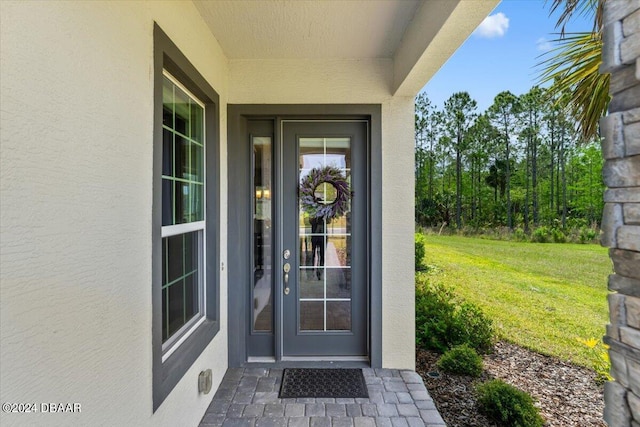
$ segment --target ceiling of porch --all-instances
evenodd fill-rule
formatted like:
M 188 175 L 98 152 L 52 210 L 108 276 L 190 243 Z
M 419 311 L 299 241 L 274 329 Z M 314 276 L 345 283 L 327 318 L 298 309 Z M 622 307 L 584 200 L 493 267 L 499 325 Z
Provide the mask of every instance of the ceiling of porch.
M 394 63 L 393 93 L 412 96 L 422 87 L 496 5 L 500 0 L 351 0 L 347 1 L 313 0 L 193 0 L 204 20 L 230 60 L 303 59 L 391 59 Z
M 365 58 L 391 58 L 396 50 L 407 27 L 419 6 L 419 0 L 383 1 L 357 0 L 349 1 L 265 1 L 224 0 L 220 1 L 195 1 L 196 5 L 229 59 L 278 59 L 319 58 L 344 59 Z

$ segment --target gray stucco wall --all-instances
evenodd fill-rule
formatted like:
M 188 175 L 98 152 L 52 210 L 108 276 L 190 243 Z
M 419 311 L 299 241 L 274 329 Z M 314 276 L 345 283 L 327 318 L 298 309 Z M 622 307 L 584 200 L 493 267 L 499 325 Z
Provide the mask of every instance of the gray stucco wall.
M 611 74 L 610 92 L 612 97 L 608 116 L 602 119 L 601 126 L 604 136 L 602 151 L 606 161 L 602 172 L 606 186 L 602 244 L 609 247 L 615 273 L 609 276 L 609 290 L 610 323 L 607 327 L 605 342 L 610 345 L 611 373 L 614 380 L 605 384 L 605 421 L 612 427 L 640 427 L 640 0 L 609 0 L 605 3 L 603 61 L 601 72 Z

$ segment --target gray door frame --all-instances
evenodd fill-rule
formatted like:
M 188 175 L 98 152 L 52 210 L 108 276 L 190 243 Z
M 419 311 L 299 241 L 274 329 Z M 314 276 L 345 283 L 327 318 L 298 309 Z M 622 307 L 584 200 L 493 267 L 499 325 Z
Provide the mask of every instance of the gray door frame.
M 250 176 L 246 167 L 250 155 L 247 126 L 249 120 L 261 119 L 274 121 L 273 141 L 281 141 L 280 120 L 359 120 L 366 119 L 369 123 L 368 181 L 369 213 L 368 223 L 369 245 L 367 272 L 369 279 L 369 357 L 371 367 L 382 367 L 382 251 L 381 247 L 382 199 L 381 105 L 375 104 L 329 105 L 325 104 L 309 105 L 243 105 L 229 104 L 227 118 L 228 132 L 227 149 L 228 171 L 228 311 L 229 367 L 240 367 L 247 364 L 247 345 L 246 340 L 250 317 L 248 303 L 249 283 L 253 282 L 249 261 L 251 257 L 251 243 Z M 275 291 L 274 296 L 274 314 L 281 311 L 282 293 Z M 282 342 L 282 327 L 275 321 L 274 342 Z M 276 235 L 274 241 L 274 255 L 282 252 L 281 237 Z M 281 346 L 275 346 L 275 360 L 282 360 Z M 276 171 L 282 166 L 277 163 L 281 153 L 276 152 L 274 158 Z

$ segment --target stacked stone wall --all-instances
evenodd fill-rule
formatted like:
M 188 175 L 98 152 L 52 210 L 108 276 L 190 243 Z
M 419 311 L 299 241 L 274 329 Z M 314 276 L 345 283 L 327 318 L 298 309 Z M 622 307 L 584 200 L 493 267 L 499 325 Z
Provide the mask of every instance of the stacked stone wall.
M 640 427 L 640 0 L 606 0 L 605 7 L 603 37 L 604 41 L 601 72 L 611 74 L 610 93 L 612 97 L 608 116 L 602 119 L 601 126 L 604 138 L 602 148 L 604 159 L 603 177 L 606 186 L 602 244 L 610 248 L 610 254 L 615 272 L 609 278 L 609 297 L 610 323 L 607 327 L 605 341 L 610 347 L 611 373 L 614 380 L 605 384 L 605 420 L 610 427 Z

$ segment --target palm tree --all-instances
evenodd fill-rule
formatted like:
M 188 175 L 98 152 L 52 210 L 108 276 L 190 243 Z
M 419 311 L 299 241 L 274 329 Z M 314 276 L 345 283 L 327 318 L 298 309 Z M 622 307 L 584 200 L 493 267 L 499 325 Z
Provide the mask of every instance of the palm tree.
M 563 93 L 570 93 L 569 102 L 569 110 L 578 123 L 578 128 L 584 138 L 588 140 L 597 136 L 599 119 L 606 114 L 610 98 L 609 93 L 609 74 L 599 74 L 599 68 L 601 63 L 602 45 L 603 8 L 606 0 L 546 0 L 551 4 L 550 13 L 561 12 L 555 27 L 559 30 L 559 38 L 555 41 L 558 46 L 547 53 L 553 55 L 541 62 L 540 83 L 552 82 L 549 92 L 549 96 L 559 99 Z M 592 18 L 594 23 L 592 32 L 566 33 L 566 26 L 575 15 L 582 15 Z

